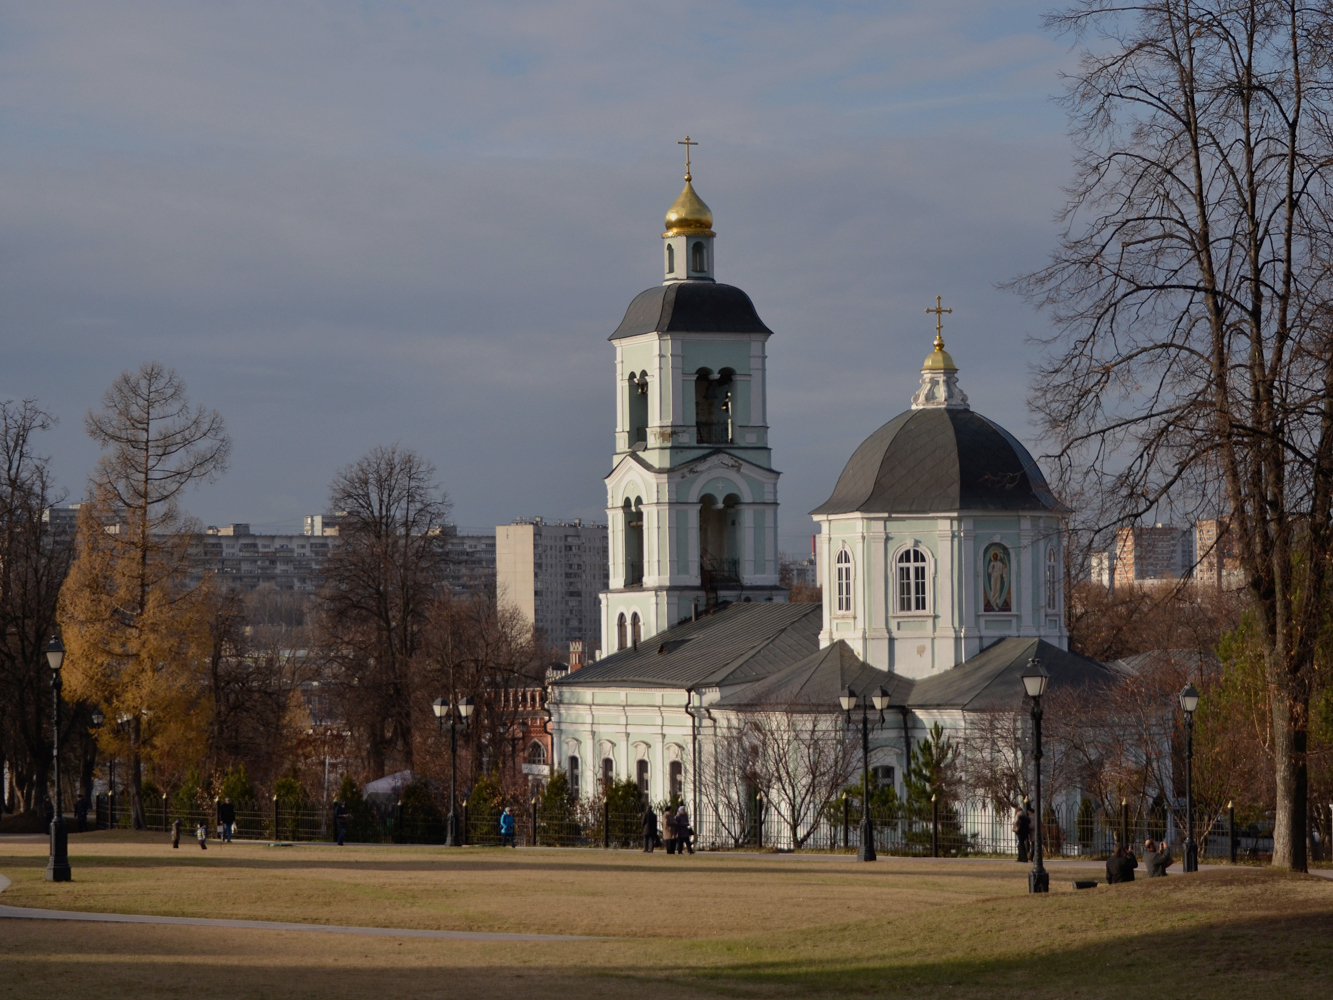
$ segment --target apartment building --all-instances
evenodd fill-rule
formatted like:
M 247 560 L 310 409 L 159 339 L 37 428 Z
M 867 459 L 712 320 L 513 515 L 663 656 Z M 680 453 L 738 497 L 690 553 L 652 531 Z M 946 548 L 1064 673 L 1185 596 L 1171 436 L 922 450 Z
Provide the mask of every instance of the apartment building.
M 565 649 L 571 641 L 583 642 L 587 649 L 600 644 L 600 593 L 609 586 L 608 534 L 606 525 L 586 524 L 579 520 L 549 523 L 540 518 L 522 519 L 496 528 L 496 582 L 499 599 L 516 608 L 554 643 Z

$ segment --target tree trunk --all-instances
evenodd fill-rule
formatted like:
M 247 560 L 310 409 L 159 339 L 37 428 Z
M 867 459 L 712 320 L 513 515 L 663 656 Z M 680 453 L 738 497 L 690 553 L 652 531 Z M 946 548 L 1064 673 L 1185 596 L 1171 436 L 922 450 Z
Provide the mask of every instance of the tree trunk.
M 1308 742 L 1307 714 L 1292 696 L 1288 684 L 1282 684 L 1273 693 L 1272 702 L 1276 800 L 1273 866 L 1303 872 L 1308 870 L 1306 815 L 1308 811 L 1307 750 Z
M 137 830 L 146 829 L 147 825 L 142 799 L 142 759 L 140 751 L 140 719 L 136 717 L 131 724 L 130 777 L 131 821 L 133 828 Z

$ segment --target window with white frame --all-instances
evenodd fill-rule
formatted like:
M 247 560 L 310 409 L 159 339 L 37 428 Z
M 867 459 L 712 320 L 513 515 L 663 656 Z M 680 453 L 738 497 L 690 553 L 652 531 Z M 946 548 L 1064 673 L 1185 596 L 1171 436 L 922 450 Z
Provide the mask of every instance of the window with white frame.
M 1046 551 L 1046 606 L 1048 610 L 1053 611 L 1058 609 L 1059 587 L 1058 560 L 1056 548 L 1053 544 Z
M 901 552 L 897 558 L 897 612 L 902 613 L 923 612 L 927 610 L 927 576 L 928 562 L 926 554 L 918 547 L 914 546 Z
M 852 560 L 849 552 L 845 548 L 840 550 L 836 558 L 836 608 L 839 613 L 852 612 Z

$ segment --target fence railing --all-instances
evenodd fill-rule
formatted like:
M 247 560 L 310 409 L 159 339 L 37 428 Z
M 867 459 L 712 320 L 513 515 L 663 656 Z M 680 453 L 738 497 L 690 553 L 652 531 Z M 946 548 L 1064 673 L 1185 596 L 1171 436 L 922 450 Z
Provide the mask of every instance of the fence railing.
M 887 855 L 936 857 L 1016 855 L 1018 848 L 1011 811 L 976 802 L 940 802 L 922 807 L 871 807 L 876 852 Z M 839 799 L 813 821 L 799 825 L 794 837 L 790 821 L 762 801 L 728 821 L 709 811 L 691 822 L 693 848 L 700 850 L 856 851 L 861 842 L 861 815 L 857 804 Z M 539 801 L 513 807 L 514 846 L 640 848 L 644 847 L 643 812 L 611 811 L 604 803 L 583 801 L 559 809 Z M 1149 837 L 1178 845 L 1183 835 L 1166 808 L 1126 819 L 1087 809 L 1087 805 L 1069 803 L 1047 808 L 1041 832 L 1046 857 L 1105 857 L 1125 830 L 1130 845 L 1140 845 Z M 332 804 L 272 800 L 235 803 L 234 839 L 331 842 L 337 835 Z M 346 818 L 345 841 L 352 843 L 445 844 L 448 823 L 443 813 L 417 814 L 399 805 L 364 808 Z M 1226 858 L 1234 852 L 1238 858 L 1258 858 L 1272 853 L 1272 822 L 1230 828 L 1223 814 L 1200 843 L 1200 858 Z M 181 807 L 170 802 L 144 804 L 148 828 L 168 833 L 179 818 L 184 838 L 192 838 L 201 822 L 212 840 L 220 834 L 216 804 Z M 461 808 L 458 833 L 464 844 L 487 846 L 502 843 L 499 807 Z M 92 817 L 97 829 L 131 826 L 127 797 L 98 795 Z

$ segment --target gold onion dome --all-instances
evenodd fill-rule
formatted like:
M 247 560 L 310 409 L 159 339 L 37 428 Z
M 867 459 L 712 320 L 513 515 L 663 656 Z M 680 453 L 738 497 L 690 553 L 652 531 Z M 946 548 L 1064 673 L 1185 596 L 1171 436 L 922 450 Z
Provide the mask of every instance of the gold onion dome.
M 924 360 L 922 371 L 956 371 L 957 367 L 949 353 L 944 350 L 944 341 L 938 331 L 934 343 L 934 352 Z
M 694 189 L 688 173 L 684 187 L 665 215 L 666 237 L 688 234 L 712 235 L 713 216 L 710 209 L 697 194 Z

